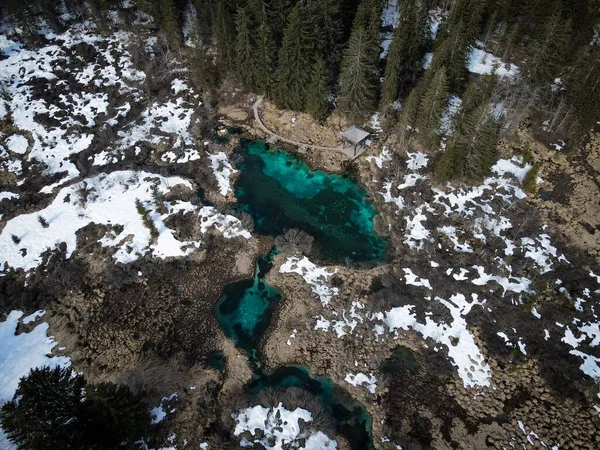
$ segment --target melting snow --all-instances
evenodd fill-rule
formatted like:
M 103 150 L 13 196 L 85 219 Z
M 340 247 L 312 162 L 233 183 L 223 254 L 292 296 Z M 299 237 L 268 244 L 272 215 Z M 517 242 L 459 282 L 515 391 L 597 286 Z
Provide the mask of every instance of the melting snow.
M 312 414 L 307 410 L 298 407 L 292 411 L 287 410 L 280 402 L 277 407 L 267 408 L 260 405 L 243 409 L 238 413 L 232 415 L 236 422 L 234 435 L 239 436 L 247 432 L 252 436 L 250 440 L 245 438 L 239 443 L 243 446 L 253 446 L 257 444 L 268 450 L 283 450 L 284 446 L 307 450 L 332 450 L 337 449 L 337 443 L 319 431 L 315 432 L 306 430 L 303 424 L 308 424 L 313 421 Z
M 214 175 L 217 180 L 220 194 L 226 196 L 232 189 L 230 180 L 232 175 L 237 172 L 232 166 L 224 152 L 220 152 L 209 157 Z
M 473 73 L 484 74 L 490 74 L 494 72 L 501 77 L 515 77 L 519 72 L 518 67 L 513 64 L 504 64 L 501 59 L 483 50 L 477 48 L 473 48 L 469 56 L 467 66 L 469 71 Z
M 392 160 L 392 158 L 390 152 L 387 147 L 383 147 L 383 148 L 378 156 L 367 156 L 365 159 L 370 162 L 375 162 L 375 163 L 379 169 L 382 169 L 386 163 Z
M 453 318 L 452 323 L 448 324 L 443 322 L 437 323 L 429 317 L 425 317 L 425 323 L 418 322 L 416 315 L 413 311 L 414 306 L 410 305 L 393 308 L 380 316 L 391 331 L 396 332 L 400 329 L 406 330 L 413 329 L 422 335 L 425 339 L 430 338 L 448 347 L 448 356 L 456 367 L 465 387 L 489 386 L 491 379 L 491 370 L 475 342 L 473 335 L 468 331 L 465 317 L 475 305 L 482 305 L 485 301 L 479 302 L 476 294 L 472 294 L 472 302 L 468 302 L 463 294 L 453 294 L 448 301 L 439 297 L 434 298 L 448 309 Z
M 328 283 L 330 277 L 337 272 L 337 269 L 331 270 L 324 267 L 317 266 L 306 257 L 301 258 L 295 257 L 288 257 L 279 269 L 279 273 L 297 273 L 311 286 L 312 290 L 319 298 L 323 306 L 327 306 L 333 296 L 338 295 L 339 289 L 335 287 L 331 287 Z
M 375 394 L 377 387 L 377 383 L 376 385 L 377 379 L 373 374 L 367 375 L 363 373 L 359 373 L 355 375 L 350 373 L 345 376 L 345 381 L 354 386 L 359 386 L 364 385 L 368 389 L 370 393 Z

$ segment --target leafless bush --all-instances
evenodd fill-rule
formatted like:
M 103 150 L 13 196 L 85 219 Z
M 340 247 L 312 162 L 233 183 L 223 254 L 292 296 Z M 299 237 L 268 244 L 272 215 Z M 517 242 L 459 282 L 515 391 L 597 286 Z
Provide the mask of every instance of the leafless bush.
M 321 431 L 327 434 L 333 431 L 333 424 L 330 415 L 321 401 L 308 391 L 298 388 L 289 388 L 285 389 L 267 389 L 260 392 L 254 402 L 265 407 L 275 407 L 282 403 L 285 408 L 292 411 L 297 408 L 301 408 L 310 412 L 313 420 L 305 426 Z
M 275 245 L 277 249 L 284 253 L 291 252 L 300 252 L 306 255 L 310 254 L 314 242 L 314 238 L 304 231 L 297 229 L 289 229 L 284 232 L 284 234 L 279 236 L 275 239 Z

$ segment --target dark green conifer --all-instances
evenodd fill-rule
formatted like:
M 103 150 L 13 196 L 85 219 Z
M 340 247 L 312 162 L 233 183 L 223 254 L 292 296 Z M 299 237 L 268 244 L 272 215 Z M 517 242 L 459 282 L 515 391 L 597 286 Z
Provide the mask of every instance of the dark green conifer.
M 394 30 L 385 68 L 380 107 L 385 107 L 390 105 L 397 97 L 405 82 L 412 83 L 421 65 L 426 48 L 427 40 L 430 34 L 427 19 L 427 10 L 424 3 L 420 0 L 407 0 L 401 3 L 399 24 Z
M 254 48 L 254 37 L 252 34 L 252 25 L 248 7 L 238 8 L 236 16 L 236 36 L 235 49 L 237 74 L 244 85 L 249 89 L 253 89 L 256 85 L 256 73 L 257 69 Z
M 311 0 L 310 4 L 314 18 L 316 54 L 324 59 L 328 73 L 328 82 L 333 83 L 337 77 L 341 60 L 343 32 L 342 23 L 342 18 L 339 5 L 339 0 Z
M 179 46 L 182 36 L 182 30 L 179 22 L 178 17 L 173 0 L 159 0 L 157 5 L 158 7 L 158 22 L 161 29 L 164 33 L 169 44 L 176 47 Z
M 85 382 L 82 375 L 73 375 L 70 368 L 53 368 L 45 367 L 32 370 L 30 374 L 21 380 L 13 400 L 6 403 L 0 410 L 0 422 L 9 440 L 17 444 L 23 449 L 36 450 L 44 450 L 50 448 L 78 448 L 73 444 L 79 441 L 79 431 L 82 426 L 80 419 L 83 399 Z
M 375 109 L 376 99 L 377 81 L 373 79 L 376 72 L 371 55 L 371 37 L 367 29 L 360 24 L 352 32 L 348 46 L 344 52 L 341 68 L 340 83 L 339 108 L 349 119 L 359 122 L 363 120 Z
M 74 374 L 70 368 L 55 368 L 43 367 L 33 369 L 28 376 L 22 378 L 12 401 L 5 403 L 0 410 L 0 423 L 9 439 L 21 449 L 34 450 L 59 449 L 87 450 L 91 449 L 104 450 L 112 450 L 116 448 L 133 448 L 134 442 L 145 436 L 149 426 L 150 419 L 147 406 L 138 395 L 133 395 L 128 388 L 110 383 L 102 383 L 98 385 L 87 383 L 82 375 Z
M 436 72 L 442 67 L 445 67 L 450 89 L 453 92 L 459 92 L 468 73 L 466 65 L 470 49 L 470 43 L 466 39 L 464 35 L 459 32 L 453 32 L 450 36 L 439 44 L 434 54 L 429 70 Z
M 416 125 L 420 133 L 420 139 L 427 148 L 436 149 L 439 143 L 441 137 L 439 133 L 440 122 L 445 110 L 448 98 L 448 83 L 444 66 L 436 71 L 426 89 L 419 107 Z
M 312 72 L 312 78 L 308 90 L 306 110 L 315 120 L 323 120 L 326 116 L 328 112 L 329 106 L 328 96 L 329 92 L 327 80 L 327 72 L 324 60 L 320 57 L 318 57 L 314 65 Z
M 417 118 L 424 91 L 424 87 L 427 85 L 425 77 L 411 90 L 408 96 L 402 104 L 400 114 L 399 123 L 402 130 L 408 129 L 412 132 L 416 127 Z
M 455 136 L 450 142 L 435 168 L 437 176 L 443 179 L 458 179 L 472 181 L 479 181 L 488 174 L 497 157 L 496 147 L 500 128 L 500 120 L 493 115 L 489 102 L 481 105 L 466 116 L 455 132 Z
M 276 53 L 275 44 L 270 25 L 270 19 L 269 6 L 266 0 L 250 0 L 249 5 L 250 10 L 253 17 L 256 51 L 254 52 L 256 61 L 255 62 L 256 71 L 255 76 L 255 84 L 253 88 L 256 92 L 270 94 L 274 79 Z
M 556 11 L 549 19 L 544 28 L 544 32 L 540 39 L 536 40 L 533 45 L 533 55 L 526 65 L 525 70 L 529 79 L 536 83 L 544 84 L 552 82 L 558 74 L 566 59 L 566 53 L 571 35 L 571 25 L 570 21 L 564 21 L 561 16 L 560 11 Z
M 217 54 L 217 61 L 221 67 L 228 68 L 233 68 L 235 64 L 236 52 L 236 39 L 235 34 L 236 32 L 235 25 L 236 27 L 235 14 L 231 7 L 232 3 L 226 0 L 218 0 L 214 3 L 212 25 L 216 42 Z
M 292 10 L 285 30 L 281 47 L 279 53 L 277 77 L 277 82 L 274 94 L 274 99 L 278 107 L 300 111 L 304 110 L 308 86 L 311 76 L 310 68 L 313 64 L 313 52 L 314 40 L 313 29 L 311 25 L 311 18 L 307 16 L 305 7 L 298 3 Z

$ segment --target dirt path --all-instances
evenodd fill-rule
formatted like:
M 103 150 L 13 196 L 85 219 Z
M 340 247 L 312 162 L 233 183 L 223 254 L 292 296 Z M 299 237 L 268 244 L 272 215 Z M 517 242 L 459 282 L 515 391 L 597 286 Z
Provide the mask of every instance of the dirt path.
M 353 146 L 345 147 L 342 145 L 335 147 L 327 147 L 317 146 L 300 142 L 282 137 L 268 129 L 262 121 L 259 114 L 258 109 L 262 103 L 263 97 L 259 96 L 253 106 L 254 117 L 260 128 L 270 137 L 267 141 L 272 142 L 280 141 L 297 146 L 299 147 L 301 151 L 305 150 L 309 148 L 320 150 L 334 151 L 342 153 L 351 158 L 355 158 L 365 151 L 364 147 L 358 147 L 355 155 Z

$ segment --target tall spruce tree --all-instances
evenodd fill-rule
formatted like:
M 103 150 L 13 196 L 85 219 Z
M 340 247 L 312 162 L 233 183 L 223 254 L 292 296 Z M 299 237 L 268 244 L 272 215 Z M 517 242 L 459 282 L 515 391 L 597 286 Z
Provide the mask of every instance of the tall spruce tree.
M 560 11 L 556 11 L 548 20 L 544 28 L 544 32 L 538 40 L 534 41 L 533 48 L 533 57 L 526 63 L 525 70 L 530 80 L 536 83 L 546 84 L 552 82 L 558 74 L 566 59 L 568 46 L 572 31 L 570 21 L 566 21 L 562 18 Z
M 236 28 L 235 14 L 231 7 L 232 2 L 225 0 L 217 0 L 213 8 L 213 20 L 212 18 L 213 31 L 216 42 L 217 54 L 217 61 L 220 66 L 226 68 L 233 68 L 236 60 Z
M 448 78 L 450 90 L 453 92 L 458 92 L 460 91 L 468 72 L 466 66 L 470 45 L 465 36 L 458 31 L 456 31 L 438 45 L 431 62 L 429 70 L 436 72 L 442 67 L 444 67 Z
M 81 407 L 84 397 L 85 379 L 80 375 L 73 376 L 70 368 L 45 368 L 35 369 L 26 377 L 21 380 L 13 400 L 6 403 L 0 410 L 0 422 L 10 440 L 24 449 L 40 450 L 51 448 L 76 448 L 82 423 L 80 419 L 81 413 Z
M 293 6 L 295 0 L 271 0 L 269 4 L 270 24 L 276 48 L 280 47 L 287 20 Z
M 465 92 L 462 97 L 462 101 L 458 110 L 452 119 L 453 123 L 453 128 L 457 129 L 464 123 L 464 119 L 476 109 L 483 104 L 490 101 L 492 93 L 497 81 L 497 75 L 491 74 L 493 75 L 483 75 L 473 82 L 469 84 Z
M 86 383 L 83 376 L 72 373 L 70 368 L 55 368 L 43 367 L 33 369 L 28 376 L 21 379 L 13 400 L 4 404 L 0 410 L 0 423 L 4 429 L 8 438 L 22 449 L 35 450 L 58 449 L 87 450 L 91 449 L 104 450 L 112 450 L 118 448 L 133 448 L 134 442 L 145 436 L 150 424 L 148 408 L 139 395 L 133 395 L 128 388 L 110 383 L 102 383 L 98 385 Z
M 253 89 L 256 85 L 256 74 L 257 70 L 254 48 L 254 37 L 252 33 L 252 28 L 251 17 L 247 6 L 242 8 L 238 8 L 236 16 L 236 40 L 235 44 L 236 66 L 237 72 L 243 84 L 249 89 Z
M 443 66 L 436 71 L 426 89 L 420 104 L 417 118 L 416 125 L 420 133 L 420 141 L 427 147 L 431 149 L 437 149 L 441 138 L 439 131 L 441 119 L 445 111 L 448 98 L 448 83 L 446 74 L 446 70 Z
M 277 76 L 277 82 L 274 92 L 274 99 L 278 107 L 300 111 L 304 110 L 307 96 L 307 91 L 311 76 L 310 69 L 313 64 L 313 56 L 314 36 L 310 18 L 305 7 L 299 3 L 292 9 L 284 34 L 279 54 Z
M 459 179 L 471 181 L 478 181 L 487 175 L 497 156 L 496 148 L 500 127 L 500 121 L 492 112 L 491 104 L 487 102 L 479 106 L 466 117 L 455 132 L 455 136 L 451 141 L 435 167 L 436 175 L 442 179 Z
M 421 62 L 425 53 L 427 41 L 429 35 L 428 16 L 425 3 L 421 0 L 407 0 L 401 3 L 399 24 L 394 30 L 385 68 L 380 107 L 385 107 L 395 101 L 404 84 L 408 82 L 413 83 L 417 73 L 421 66 Z
M 340 83 L 339 108 L 350 120 L 361 121 L 375 109 L 377 90 L 377 80 L 373 79 L 377 69 L 373 64 L 371 53 L 372 47 L 371 37 L 367 29 L 359 22 L 352 31 L 348 46 L 344 52 L 341 68 Z
M 158 0 L 158 3 L 156 4 L 158 17 L 158 22 L 161 29 L 164 33 L 169 44 L 176 47 L 179 46 L 182 36 L 182 30 L 175 5 L 173 0 Z
M 250 0 L 249 7 L 254 18 L 253 22 L 255 26 L 255 64 L 256 69 L 253 89 L 258 92 L 269 94 L 274 83 L 274 79 L 276 52 L 274 40 L 270 25 L 270 19 L 269 6 L 266 0 Z
M 308 3 L 311 8 L 314 18 L 316 54 L 324 59 L 328 73 L 328 81 L 333 84 L 339 72 L 339 67 L 341 59 L 343 34 L 342 21 L 339 0 L 312 0 Z
M 577 117 L 582 129 L 581 131 L 586 132 L 600 120 L 600 45 L 592 45 L 580 54 L 578 61 L 566 82 L 567 86 L 567 92 L 576 111 Z
M 318 57 L 314 65 L 312 72 L 312 78 L 308 90 L 306 106 L 306 110 L 315 120 L 323 120 L 326 116 L 328 112 L 329 106 L 328 96 L 329 92 L 328 84 L 327 80 L 328 76 L 325 62 L 322 57 Z
M 424 94 L 424 90 L 428 83 L 426 77 L 425 77 L 411 90 L 408 96 L 402 104 L 399 119 L 399 124 L 402 130 L 414 131 L 416 127 L 419 108 Z

